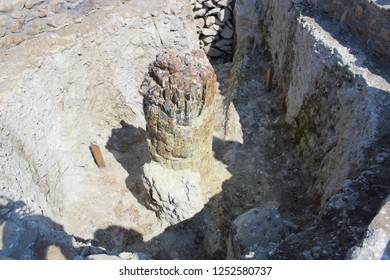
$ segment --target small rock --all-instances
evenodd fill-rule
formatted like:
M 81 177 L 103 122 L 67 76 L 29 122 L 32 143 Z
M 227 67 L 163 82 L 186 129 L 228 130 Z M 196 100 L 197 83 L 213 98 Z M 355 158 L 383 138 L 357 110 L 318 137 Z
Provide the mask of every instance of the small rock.
M 37 16 L 41 18 L 46 17 L 48 14 L 48 9 L 46 5 L 41 5 L 37 7 L 36 10 Z
M 222 0 L 218 1 L 217 5 L 221 7 L 225 7 L 229 5 L 232 1 L 233 0 Z
M 233 30 L 234 30 L 234 27 L 231 21 L 232 20 L 229 20 L 224 23 Z
M 223 22 L 224 22 L 231 19 L 232 17 L 231 11 L 227 8 L 225 8 L 221 10 L 218 14 L 218 18 Z
M 14 10 L 20 11 L 21 10 L 24 8 L 27 0 L 13 0 L 14 4 Z
M 203 5 L 209 8 L 215 8 L 216 7 L 214 3 L 210 0 L 209 0 L 205 2 L 204 1 Z
M 214 30 L 215 29 L 206 28 L 204 29 L 203 29 L 201 33 L 206 36 L 213 36 L 218 34 L 218 31 Z
M 232 45 L 223 45 L 219 47 L 219 49 L 225 52 L 231 52 L 232 50 Z
M 252 256 L 252 258 L 265 258 L 264 250 L 274 250 L 281 241 L 289 235 L 288 227 L 285 223 L 277 209 L 273 208 L 254 208 L 241 215 L 234 220 L 231 227 L 229 235 L 228 255 L 228 259 L 237 259 L 251 252 L 255 252 L 256 256 Z
M 210 57 L 220 57 L 225 55 L 226 54 L 222 51 L 216 48 L 211 47 L 207 52 L 207 55 Z
M 209 10 L 205 15 L 207 16 L 212 15 L 216 15 L 220 12 L 220 8 L 216 8 Z
M 126 260 L 150 260 L 152 259 L 151 255 L 143 253 L 135 252 L 136 253 L 128 252 L 123 252 L 119 254 L 119 256 L 120 258 Z
M 27 29 L 27 34 L 32 35 L 40 34 L 40 33 L 44 32 L 45 28 L 41 20 L 33 20 L 29 25 Z
M 194 10 L 198 10 L 202 8 L 203 6 L 203 5 L 197 2 L 196 2 L 192 5 L 194 6 Z
M 234 34 L 234 32 L 230 27 L 226 26 L 225 26 L 223 30 L 220 34 L 223 38 L 228 39 L 232 38 Z
M 6 25 L 8 21 L 8 17 L 4 15 L 0 15 L 0 27 L 2 27 Z
M 18 35 L 8 35 L 4 37 L 0 40 L 0 47 L 9 48 L 13 47 L 20 44 L 23 40 L 22 36 Z
M 194 18 L 204 17 L 206 15 L 207 9 L 203 8 L 201 9 L 200 9 L 194 12 Z
M 10 12 L 8 11 L 12 10 L 13 7 L 11 3 L 0 3 L 0 12 Z
M 212 27 L 211 25 L 211 28 L 219 32 L 223 30 L 224 27 L 216 24 L 215 23 Z
M 386 158 L 384 156 L 380 155 L 379 154 L 376 158 L 376 162 L 380 164 L 384 163 L 386 160 Z
M 101 254 L 98 254 L 94 255 L 90 255 L 85 259 L 90 260 L 123 260 L 119 257 L 114 255 Z
M 233 42 L 233 39 L 221 39 L 219 40 L 215 43 L 216 48 L 217 47 L 220 48 L 224 46 L 232 46 Z
M 24 15 L 19 11 L 14 11 L 11 15 L 12 18 L 15 19 L 19 19 Z
M 44 2 L 46 0 L 27 0 L 27 2 L 25 4 L 25 8 L 27 9 L 31 9 L 35 6 Z
M 37 18 L 37 15 L 35 11 L 31 10 L 26 10 L 24 14 L 25 21 L 28 22 L 33 20 Z
M 218 36 L 205 36 L 207 37 L 202 37 L 201 39 L 206 45 L 210 44 L 218 38 Z
M 13 22 L 12 23 L 10 27 L 10 31 L 13 33 L 17 33 L 21 31 L 22 31 L 22 27 L 23 25 L 21 21 L 19 20 L 17 20 Z
M 6 32 L 6 31 L 4 28 L 0 28 L 0 38 L 5 36 Z
M 201 31 L 205 24 L 205 22 L 203 18 L 199 18 L 195 19 L 196 30 L 197 29 L 199 31 Z
M 64 4 L 63 1 L 59 0 L 54 0 L 50 2 L 50 6 L 51 10 L 53 13 L 57 13 L 61 11 L 63 7 Z
M 206 20 L 205 23 L 206 21 L 206 26 L 209 27 L 216 23 L 216 18 L 213 16 L 208 16 L 207 18 L 206 16 Z
M 62 28 L 71 24 L 72 22 L 73 24 L 73 20 L 69 14 L 57 14 L 59 15 L 55 15 L 49 18 L 48 19 L 46 23 L 49 26 L 55 28 Z
M 163 9 L 164 14 L 169 15 L 173 14 L 173 12 L 171 8 L 169 7 L 167 7 Z

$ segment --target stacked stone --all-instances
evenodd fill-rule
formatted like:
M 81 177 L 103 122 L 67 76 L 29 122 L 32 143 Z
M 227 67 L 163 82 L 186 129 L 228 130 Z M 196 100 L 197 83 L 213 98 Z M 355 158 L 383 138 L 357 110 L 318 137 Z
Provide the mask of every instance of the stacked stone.
M 155 62 L 151 64 L 140 91 L 144 98 L 144 111 L 147 124 L 148 140 L 152 159 L 168 169 L 179 170 L 189 169 L 194 172 L 199 172 L 204 180 L 210 171 L 212 162 L 212 131 L 214 115 L 214 107 L 217 85 L 215 73 L 203 51 L 194 51 L 190 53 L 170 54 L 163 54 L 158 56 Z
M 0 0 L 0 48 L 10 48 L 15 46 L 27 39 L 39 34 L 49 31 L 53 31 L 82 20 L 85 15 L 109 2 L 113 5 L 121 3 L 119 0 L 107 0 L 100 3 L 100 1 L 78 0 Z
M 200 46 L 206 53 L 214 63 L 231 61 L 233 53 L 233 38 L 234 34 L 233 11 L 233 0 L 192 0 L 192 2 L 197 30 L 200 38 Z
M 340 22 L 340 25 L 363 39 L 370 48 L 374 50 L 374 52 L 384 58 L 390 59 L 390 2 L 374 0 L 376 1 L 362 0 L 357 1 L 341 0 L 316 0 L 316 8 Z

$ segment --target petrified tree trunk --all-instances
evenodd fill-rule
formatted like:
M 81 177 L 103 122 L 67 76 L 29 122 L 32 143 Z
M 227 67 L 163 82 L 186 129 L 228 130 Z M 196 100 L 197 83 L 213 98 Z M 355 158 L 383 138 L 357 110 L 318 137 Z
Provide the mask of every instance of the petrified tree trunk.
M 156 60 L 149 67 L 149 71 L 141 87 L 141 93 L 144 97 L 144 111 L 147 124 L 148 139 L 151 156 L 154 161 L 158 162 L 164 167 L 175 170 L 189 169 L 194 172 L 200 172 L 203 182 L 211 169 L 212 155 L 212 130 L 214 115 L 215 96 L 217 89 L 216 75 L 211 65 L 203 51 L 193 51 L 189 53 L 170 54 L 166 53 L 157 56 Z

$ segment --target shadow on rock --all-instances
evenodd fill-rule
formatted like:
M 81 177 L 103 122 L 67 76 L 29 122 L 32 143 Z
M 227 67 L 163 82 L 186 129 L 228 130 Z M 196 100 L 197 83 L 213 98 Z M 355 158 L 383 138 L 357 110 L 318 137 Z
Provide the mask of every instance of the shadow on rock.
M 147 143 L 146 132 L 144 129 L 128 124 L 123 120 L 120 122 L 121 128 L 113 129 L 110 137 L 106 144 L 106 148 L 113 154 L 116 159 L 128 173 L 128 176 L 126 180 L 126 187 L 137 199 L 139 203 L 149 209 L 148 203 L 145 202 L 145 189 L 140 182 L 142 174 L 142 168 L 144 164 L 150 162 L 150 156 Z
M 36 259 L 40 260 L 57 259 L 72 259 L 76 256 L 76 252 L 73 247 L 71 237 L 63 230 L 63 226 L 42 215 L 33 215 L 30 210 L 23 201 L 14 201 L 4 197 L 0 197 L 0 245 L 1 243 L 0 252 L 1 256 L 19 260 L 23 259 L 27 260 Z

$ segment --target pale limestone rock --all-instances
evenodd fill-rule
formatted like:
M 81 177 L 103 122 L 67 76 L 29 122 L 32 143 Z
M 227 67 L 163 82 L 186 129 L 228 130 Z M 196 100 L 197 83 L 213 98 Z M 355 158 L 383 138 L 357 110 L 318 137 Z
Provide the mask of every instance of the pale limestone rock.
M 45 31 L 45 27 L 41 20 L 37 19 L 36 19 L 32 21 L 30 21 L 32 22 L 28 25 L 26 33 L 30 35 L 34 35 L 39 34 Z
M 214 29 L 207 28 L 203 28 L 205 29 L 202 29 L 201 33 L 206 36 L 214 36 L 218 34 L 218 31 Z
M 12 10 L 13 7 L 11 3 L 0 3 L 0 12 L 10 12 L 8 11 Z
M 69 14 L 57 14 L 59 15 L 55 15 L 47 19 L 46 24 L 51 27 L 57 28 L 61 28 L 71 24 L 73 23 L 73 19 L 72 18 Z
M 215 8 L 216 7 L 214 3 L 210 0 L 206 1 L 202 4 L 205 6 L 209 8 Z
M 23 17 L 23 13 L 20 11 L 14 11 L 11 15 L 12 18 L 15 19 L 21 19 L 19 18 Z
M 195 23 L 197 30 L 197 31 L 201 31 L 205 23 L 204 19 L 202 18 L 197 18 L 196 20 L 195 18 Z
M 194 12 L 194 16 L 195 18 L 204 17 L 207 11 L 207 9 L 203 8 L 195 11 Z
M 31 9 L 35 6 L 44 2 L 46 1 L 44 0 L 27 0 L 27 2 L 25 4 L 25 8 L 27 9 Z
M 17 33 L 21 31 L 22 31 L 23 24 L 22 23 L 20 20 L 16 20 L 11 24 L 10 28 L 10 31 L 13 33 Z
M 143 165 L 143 170 L 142 183 L 146 190 L 148 197 L 150 207 L 155 210 L 159 218 L 168 222 L 171 224 L 177 224 L 194 216 L 201 211 L 204 205 L 202 198 L 200 178 L 199 173 L 195 173 L 189 170 L 172 170 L 165 168 L 158 163 L 151 161 L 153 162 Z
M 0 27 L 2 27 L 6 25 L 8 21 L 8 17 L 5 15 L 0 15 Z
M 22 36 L 18 35 L 7 35 L 1 39 L 0 40 L 0 47 L 9 48 L 19 45 L 23 40 Z
M 57 13 L 61 11 L 63 7 L 64 3 L 63 1 L 59 0 L 54 0 L 50 2 L 50 6 L 51 10 L 53 13 Z
M 207 16 L 205 22 L 206 22 L 206 26 L 209 27 L 215 24 L 216 22 L 216 20 L 214 16 Z
M 114 255 L 100 254 L 96 254 L 98 255 L 90 255 L 85 259 L 90 260 L 106 260 L 104 261 L 109 260 L 123 260 L 119 257 Z

